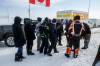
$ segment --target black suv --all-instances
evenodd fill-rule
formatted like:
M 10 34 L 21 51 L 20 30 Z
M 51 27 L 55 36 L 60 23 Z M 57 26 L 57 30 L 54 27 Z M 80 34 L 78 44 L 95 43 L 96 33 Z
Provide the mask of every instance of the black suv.
M 3 41 L 4 40 L 6 45 L 9 47 L 14 47 L 14 42 L 13 38 L 14 40 L 12 30 L 12 25 L 3 25 L 1 26 L 0 27 L 0 41 Z
M 3 40 L 5 41 L 5 45 L 9 47 L 14 47 L 14 39 L 12 29 L 12 25 L 4 25 L 0 26 L 0 41 L 4 41 Z M 37 21 L 38 20 L 32 20 L 32 25 L 33 23 L 36 28 Z M 24 28 L 24 25 L 23 26 Z

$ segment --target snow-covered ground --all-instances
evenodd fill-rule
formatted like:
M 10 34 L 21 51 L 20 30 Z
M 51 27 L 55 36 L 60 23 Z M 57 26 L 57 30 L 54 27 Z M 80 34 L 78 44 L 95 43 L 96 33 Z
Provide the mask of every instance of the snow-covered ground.
M 100 28 L 93 28 L 91 29 L 92 33 L 100 33 Z
M 73 57 L 69 58 L 66 58 L 64 55 L 66 48 L 66 44 L 67 42 L 65 36 L 63 36 L 63 38 L 62 42 L 63 46 L 59 46 L 57 47 L 59 51 L 59 53 L 54 54 L 54 52 L 52 57 L 50 57 L 42 54 L 38 54 L 40 53 L 36 51 L 36 39 L 34 42 L 33 52 L 35 52 L 35 55 L 33 56 L 27 56 L 26 54 L 26 50 L 24 45 L 24 56 L 26 56 L 26 59 L 22 61 L 24 62 L 18 63 L 20 62 L 14 62 L 14 55 L 16 51 L 16 48 L 9 48 L 7 47 L 3 48 L 5 47 L 1 48 L 0 46 L 0 66 L 92 66 L 92 64 L 96 55 L 98 49 L 98 45 L 100 45 L 100 33 L 93 33 L 91 39 L 89 46 L 90 47 L 86 50 L 84 50 L 80 49 L 79 55 L 78 58 L 74 59 Z M 82 48 L 82 45 L 83 47 L 84 42 L 82 39 L 80 44 Z M 95 31 L 93 32 L 97 31 L 97 29 L 93 29 L 92 32 Z M 100 28 L 98 29 L 99 31 L 100 29 Z

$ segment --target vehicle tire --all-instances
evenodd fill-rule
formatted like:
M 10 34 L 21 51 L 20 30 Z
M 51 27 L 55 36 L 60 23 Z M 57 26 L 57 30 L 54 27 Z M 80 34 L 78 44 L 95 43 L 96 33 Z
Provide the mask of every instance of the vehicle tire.
M 5 45 L 9 47 L 14 47 L 15 46 L 14 42 L 14 38 L 13 35 L 7 35 L 5 38 Z

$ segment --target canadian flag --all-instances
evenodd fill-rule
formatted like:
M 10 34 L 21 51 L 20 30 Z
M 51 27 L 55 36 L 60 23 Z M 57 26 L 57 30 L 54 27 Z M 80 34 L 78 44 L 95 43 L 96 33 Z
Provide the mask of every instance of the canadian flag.
M 41 4 L 44 3 L 45 3 L 46 8 L 47 7 L 50 7 L 50 0 L 29 0 L 29 3 L 32 4 L 36 4 L 37 2 Z

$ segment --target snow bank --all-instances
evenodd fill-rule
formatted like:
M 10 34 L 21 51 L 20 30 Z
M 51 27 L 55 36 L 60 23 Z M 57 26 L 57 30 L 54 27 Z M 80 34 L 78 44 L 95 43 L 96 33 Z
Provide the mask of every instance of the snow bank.
M 100 33 L 100 28 L 92 28 L 91 31 L 93 34 L 96 33 Z

